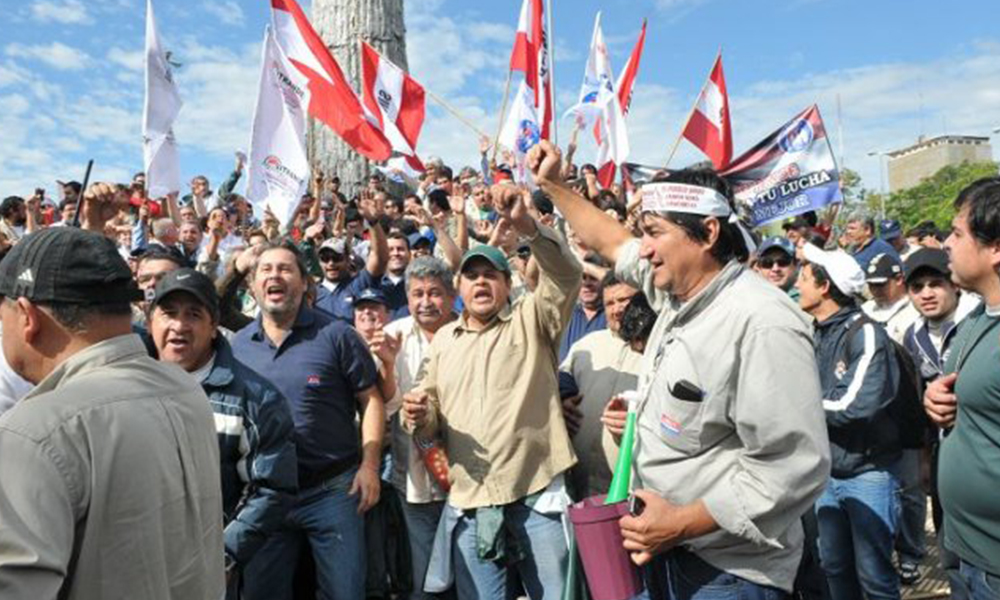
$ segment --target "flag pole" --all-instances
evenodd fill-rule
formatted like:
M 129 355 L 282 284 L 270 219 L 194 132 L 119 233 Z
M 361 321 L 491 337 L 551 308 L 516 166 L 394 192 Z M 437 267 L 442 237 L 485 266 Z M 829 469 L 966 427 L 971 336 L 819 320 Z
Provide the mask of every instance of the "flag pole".
M 87 164 L 80 192 L 77 199 L 76 210 L 73 221 L 73 226 L 79 227 L 81 222 L 81 210 L 83 207 L 83 202 L 89 183 L 94 162 L 94 160 L 90 159 Z
M 492 155 L 491 161 L 495 161 L 499 146 L 499 140 L 501 133 L 502 135 L 504 120 L 504 114 L 506 110 L 509 98 L 509 93 L 512 80 L 513 71 L 509 69 L 502 102 L 500 113 L 499 123 L 496 135 L 494 139 Z
M 721 55 L 722 49 L 720 45 L 716 61 L 713 61 L 712 68 L 709 73 L 708 77 L 699 92 L 685 120 L 679 135 L 672 147 L 672 148 L 664 165 L 664 169 L 668 167 L 678 149 L 681 142 L 684 137 L 684 133 L 690 120 L 694 113 L 711 77 L 712 70 Z
M 551 96 L 552 108 L 553 114 L 551 116 L 553 127 L 553 142 L 558 148 L 558 123 L 559 119 L 555 116 L 557 113 L 556 107 L 555 86 L 555 38 L 553 32 L 553 27 L 552 0 L 547 0 L 547 27 L 546 42 L 549 58 L 549 66 L 550 84 L 548 87 L 548 92 Z
M 442 98 L 426 88 L 424 88 L 426 95 L 436 102 L 459 121 L 468 127 L 474 132 L 480 136 L 488 139 L 489 135 L 484 132 L 475 125 L 475 124 L 465 117 L 456 109 Z

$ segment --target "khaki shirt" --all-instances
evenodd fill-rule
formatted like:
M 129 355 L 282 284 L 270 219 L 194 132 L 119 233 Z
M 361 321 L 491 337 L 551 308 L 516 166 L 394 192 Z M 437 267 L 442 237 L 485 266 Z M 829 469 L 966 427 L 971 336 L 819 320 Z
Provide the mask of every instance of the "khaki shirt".
M 139 337 L 126 334 L 94 345 L 67 359 L 0 420 L 0 599 L 15 600 L 69 599 L 218 600 L 224 592 L 223 522 L 219 451 L 212 410 L 200 384 L 178 367 L 150 359 Z
M 538 233 L 529 243 L 541 270 L 537 289 L 497 316 L 487 328 L 477 332 L 466 328 L 467 315 L 439 330 L 431 345 L 425 373 L 416 391 L 429 394 L 431 405 L 427 424 L 416 433 L 430 438 L 441 430 L 449 458 L 451 482 L 449 504 L 464 509 L 508 504 L 541 490 L 576 462 L 561 410 L 556 373 L 561 332 L 568 322 L 581 282 L 582 267 L 555 232 L 539 224 Z
M 643 355 L 631 349 L 629 345 L 608 329 L 590 333 L 574 344 L 560 368 L 564 372 L 573 376 L 582 397 L 578 407 L 584 417 L 580 429 L 572 439 L 573 445 L 580 461 L 573 471 L 571 478 L 578 494 L 589 496 L 607 493 L 612 479 L 612 470 L 617 458 L 618 448 L 600 420 L 605 407 L 611 398 L 626 391 L 637 390 L 639 370 Z

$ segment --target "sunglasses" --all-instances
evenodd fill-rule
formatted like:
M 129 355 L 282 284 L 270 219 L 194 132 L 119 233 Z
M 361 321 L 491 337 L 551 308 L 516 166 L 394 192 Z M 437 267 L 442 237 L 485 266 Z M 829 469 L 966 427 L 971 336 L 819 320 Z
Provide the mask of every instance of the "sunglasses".
M 784 257 L 772 258 L 763 258 L 759 259 L 757 264 L 763 269 L 767 270 L 771 269 L 775 265 L 776 265 L 782 268 L 786 268 L 792 265 L 793 260 L 789 257 L 782 256 Z
M 319 257 L 320 262 L 341 262 L 345 259 L 345 255 L 334 252 L 324 252 L 319 254 L 318 259 Z

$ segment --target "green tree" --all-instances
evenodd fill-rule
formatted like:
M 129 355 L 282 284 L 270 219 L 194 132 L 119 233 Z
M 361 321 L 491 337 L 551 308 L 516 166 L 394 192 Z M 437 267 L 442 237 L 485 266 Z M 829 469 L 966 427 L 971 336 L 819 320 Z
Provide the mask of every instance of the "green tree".
M 840 172 L 840 176 L 841 190 L 846 204 L 852 204 L 861 200 L 863 195 L 862 181 L 860 175 L 854 170 L 847 168 L 843 168 Z
M 885 200 L 886 217 L 901 221 L 904 231 L 923 221 L 932 220 L 940 227 L 947 228 L 955 214 L 953 203 L 959 192 L 975 180 L 998 175 L 998 163 L 991 161 L 987 161 L 946 166 L 916 186 L 892 193 Z M 880 194 L 872 193 L 865 196 L 865 205 L 874 213 L 879 213 L 882 198 Z

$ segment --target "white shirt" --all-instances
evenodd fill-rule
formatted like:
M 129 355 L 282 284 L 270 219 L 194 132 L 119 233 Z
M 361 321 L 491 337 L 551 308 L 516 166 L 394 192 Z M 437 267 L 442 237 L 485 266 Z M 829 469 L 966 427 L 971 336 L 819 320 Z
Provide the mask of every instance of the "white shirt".
M 894 304 L 884 307 L 879 307 L 874 300 L 866 301 L 862 306 L 863 312 L 873 320 L 884 325 L 891 339 L 898 343 L 902 344 L 906 330 L 920 318 L 920 314 L 912 304 L 908 295 L 904 296 Z
M 406 444 L 406 501 L 410 503 L 427 503 L 444 499 L 448 496 L 434 484 L 423 462 L 418 449 L 411 436 L 405 433 L 400 425 L 398 413 L 402 405 L 403 395 L 414 389 L 422 375 L 422 368 L 431 342 L 411 315 L 388 324 L 384 329 L 386 334 L 392 336 L 402 335 L 400 349 L 395 362 L 396 394 L 386 403 L 386 414 L 391 417 L 392 443 L 394 449 Z

